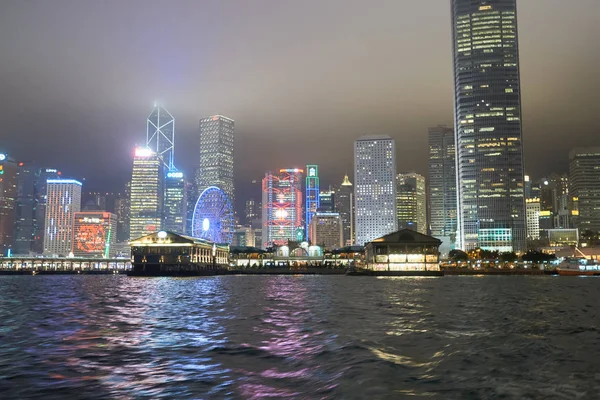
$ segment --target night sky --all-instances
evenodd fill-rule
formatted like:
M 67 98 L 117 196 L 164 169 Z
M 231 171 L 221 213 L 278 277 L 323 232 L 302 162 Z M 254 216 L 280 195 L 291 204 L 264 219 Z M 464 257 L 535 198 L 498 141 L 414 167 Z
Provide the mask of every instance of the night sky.
M 453 125 L 450 0 L 301 0 L 176 1 L 124 0 L 83 1 L 79 0 L 2 0 L 0 8 L 0 149 L 20 160 L 34 159 L 44 166 L 60 168 L 64 176 L 86 178 L 86 190 L 118 191 L 130 177 L 133 145 L 145 143 L 146 120 L 154 101 L 160 100 L 176 119 L 176 165 L 189 174 L 196 167 L 198 148 L 198 119 L 206 115 L 221 114 L 236 120 L 236 180 L 240 199 L 249 180 L 262 178 L 265 170 L 319 163 L 324 182 L 338 184 L 346 171 L 352 176 L 353 140 L 364 134 L 390 134 L 397 142 L 398 171 L 427 172 L 427 127 L 439 124 Z M 576 145 L 600 145 L 600 80 L 598 73 L 600 62 L 600 0 L 520 0 L 518 11 L 526 172 L 534 176 L 567 170 L 568 149 Z

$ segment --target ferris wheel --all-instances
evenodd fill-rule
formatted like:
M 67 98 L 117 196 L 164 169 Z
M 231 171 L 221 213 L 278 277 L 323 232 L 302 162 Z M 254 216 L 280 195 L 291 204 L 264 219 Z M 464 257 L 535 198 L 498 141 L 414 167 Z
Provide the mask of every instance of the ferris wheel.
M 207 188 L 202 192 L 197 201 L 195 207 L 192 222 L 192 236 L 198 238 L 209 240 L 216 243 L 224 243 L 231 244 L 234 230 L 234 216 L 231 201 L 228 195 L 221 189 L 215 186 L 212 186 Z

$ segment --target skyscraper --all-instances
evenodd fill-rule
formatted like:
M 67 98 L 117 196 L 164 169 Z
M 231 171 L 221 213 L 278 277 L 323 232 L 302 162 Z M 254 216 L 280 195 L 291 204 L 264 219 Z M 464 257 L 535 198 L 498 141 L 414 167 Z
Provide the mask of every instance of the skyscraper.
M 161 229 L 163 216 L 162 211 L 164 190 L 165 168 L 161 157 L 150 149 L 137 147 L 135 151 L 133 166 L 131 183 L 130 206 L 130 241 Z
M 50 179 L 46 181 L 47 193 L 47 197 L 45 223 L 44 246 L 44 254 L 51 255 L 67 256 L 72 249 L 74 213 L 81 211 L 81 197 L 82 183 L 76 180 L 70 179 Z
M 458 247 L 468 250 L 479 247 L 483 249 L 503 251 L 525 251 L 526 237 L 522 141 L 519 65 L 516 0 L 452 0 L 452 14 L 455 124 L 457 159 Z
M 37 181 L 36 186 L 37 197 L 38 197 L 36 210 L 35 211 L 37 223 L 37 231 L 34 238 L 34 252 L 41 255 L 44 251 L 45 226 L 46 220 L 47 198 L 47 180 L 60 179 L 60 173 L 57 169 L 49 168 L 44 168 L 40 170 L 40 175 Z
M 343 239 L 341 221 L 339 213 L 333 212 L 316 212 L 309 226 L 309 234 L 310 242 L 314 245 L 320 246 L 326 250 L 336 249 L 342 247 L 343 243 L 342 244 Z
M 72 252 L 75 257 L 98 257 L 109 258 L 114 251 L 112 249 L 116 243 L 117 219 L 116 215 L 112 213 L 104 211 L 82 211 L 74 213 L 73 222 L 73 233 Z
M 200 132 L 200 156 L 199 165 L 196 178 L 198 193 L 202 193 L 204 189 L 210 186 L 217 186 L 227 194 L 231 200 L 232 204 L 235 204 L 234 175 L 234 120 L 220 115 L 216 115 L 203 118 L 200 121 L 199 134 Z
M 397 230 L 397 222 L 395 206 L 396 196 L 395 174 L 396 169 L 395 142 L 390 136 L 364 136 L 356 141 L 354 150 L 355 182 L 356 244 L 361 245 Z
M 124 193 L 121 194 L 120 193 L 115 202 L 115 212 L 117 220 L 117 242 L 124 242 L 130 239 L 130 234 L 129 230 L 130 220 L 130 201 L 131 181 L 126 184 Z
M 340 215 L 342 227 L 343 245 L 352 245 L 354 242 L 354 199 L 353 186 L 347 175 L 345 175 L 342 183 L 337 190 L 335 198 L 335 209 Z
M 147 131 L 146 146 L 159 155 L 164 163 L 166 170 L 170 171 L 174 169 L 174 154 L 175 132 L 174 125 L 175 121 L 173 117 L 167 110 L 157 103 L 155 103 L 154 108 L 147 120 Z
M 164 217 L 164 224 L 162 229 L 179 234 L 186 234 L 187 210 L 187 201 L 186 184 L 183 173 L 178 171 L 171 171 L 167 173 L 165 184 L 163 209 Z
M 335 191 L 331 190 L 321 191 L 319 194 L 319 206 L 317 211 L 326 212 L 337 212 L 335 205 L 336 196 Z
M 16 215 L 15 209 L 17 196 L 17 164 L 5 154 L 0 154 L 0 256 L 8 255 L 12 250 L 14 238 L 14 231 Z
M 35 244 L 35 238 L 38 228 L 38 224 L 36 210 L 38 202 L 37 187 L 37 182 L 40 177 L 40 170 L 31 162 L 18 162 L 18 166 L 16 180 L 17 186 L 16 209 L 16 216 L 14 232 L 14 239 L 13 254 L 27 255 L 34 252 Z
M 309 229 L 308 229 L 311 220 L 319 208 L 320 202 L 320 187 L 318 169 L 318 165 L 306 165 L 307 171 L 305 193 L 306 198 L 305 203 L 305 227 L 306 239 L 308 239 L 309 233 Z
M 290 241 L 302 241 L 305 237 L 303 215 L 302 178 L 303 170 L 299 169 L 281 169 L 278 174 L 267 172 L 263 181 L 263 198 L 262 203 L 264 208 L 262 214 L 262 245 L 264 248 L 275 245 L 283 245 Z
M 398 229 L 410 229 L 426 235 L 427 233 L 426 203 L 425 182 L 425 177 L 419 174 L 413 173 L 398 174 L 396 178 L 396 213 L 398 221 Z
M 429 127 L 429 177 L 428 181 L 429 189 L 430 208 L 429 213 L 430 217 L 429 224 L 431 231 L 431 235 L 449 244 L 452 248 L 454 243 L 457 227 L 456 169 L 455 140 L 453 130 L 444 126 Z
M 583 147 L 574 149 L 569 153 L 570 163 L 570 195 L 577 208 L 576 226 L 582 232 L 586 230 L 590 230 L 596 232 L 600 231 L 600 147 Z

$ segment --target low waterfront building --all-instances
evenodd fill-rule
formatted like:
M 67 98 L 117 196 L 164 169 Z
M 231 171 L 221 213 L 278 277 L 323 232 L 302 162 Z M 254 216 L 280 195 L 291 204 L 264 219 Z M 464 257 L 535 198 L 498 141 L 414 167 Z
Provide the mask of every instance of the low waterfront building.
M 229 246 L 215 243 L 205 240 L 163 231 L 159 231 L 131 241 L 132 265 L 132 275 L 197 275 L 220 269 L 226 269 L 228 265 Z
M 365 263 L 367 269 L 375 271 L 439 271 L 439 247 L 442 243 L 439 239 L 408 229 L 402 229 L 371 241 L 365 245 Z

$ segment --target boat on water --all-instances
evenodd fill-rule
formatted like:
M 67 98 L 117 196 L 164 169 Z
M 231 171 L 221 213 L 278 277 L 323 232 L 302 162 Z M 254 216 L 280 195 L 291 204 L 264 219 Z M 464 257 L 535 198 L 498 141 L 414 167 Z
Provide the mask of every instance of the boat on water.
M 560 276 L 600 276 L 600 265 L 596 263 L 590 263 L 587 259 L 583 258 L 571 257 L 566 257 L 557 267 L 557 271 Z

